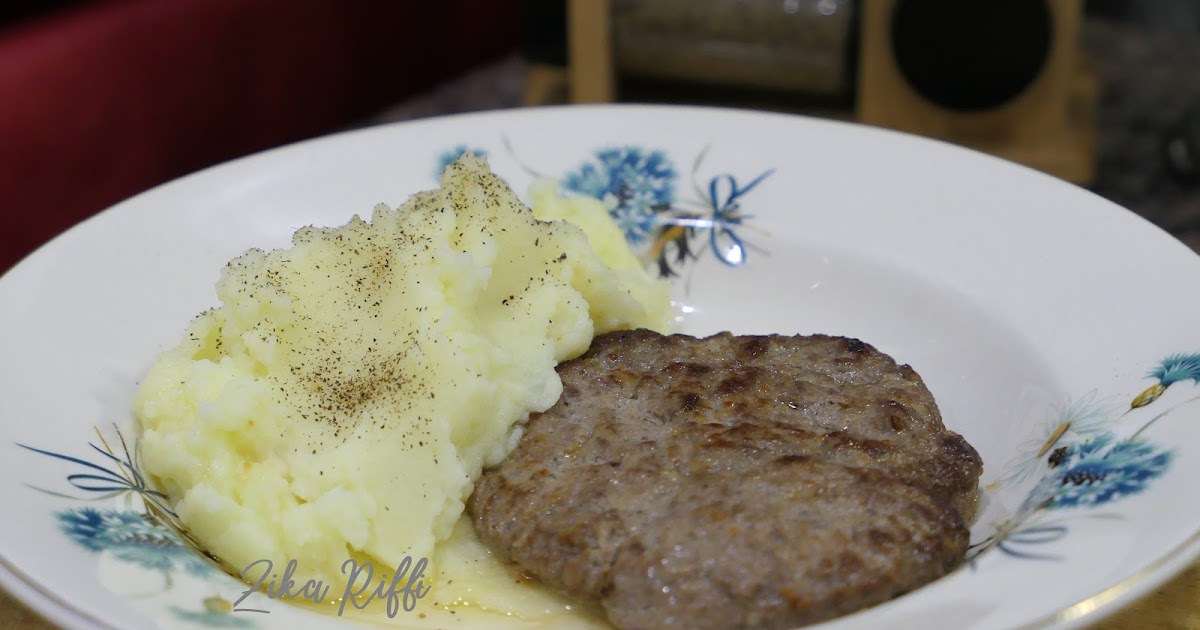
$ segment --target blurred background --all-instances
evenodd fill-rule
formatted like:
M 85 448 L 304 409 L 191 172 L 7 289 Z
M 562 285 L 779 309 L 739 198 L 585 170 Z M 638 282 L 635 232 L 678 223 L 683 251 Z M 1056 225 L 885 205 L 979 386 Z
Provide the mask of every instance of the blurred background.
M 1077 183 L 1139 213 L 1198 249 L 1200 240 L 1200 0 L 450 0 L 435 3 L 386 0 L 5 0 L 0 12 L 0 271 L 56 234 L 105 207 L 169 179 L 251 152 L 344 129 L 457 112 L 572 102 L 682 102 L 788 111 L 902 129 L 989 151 Z

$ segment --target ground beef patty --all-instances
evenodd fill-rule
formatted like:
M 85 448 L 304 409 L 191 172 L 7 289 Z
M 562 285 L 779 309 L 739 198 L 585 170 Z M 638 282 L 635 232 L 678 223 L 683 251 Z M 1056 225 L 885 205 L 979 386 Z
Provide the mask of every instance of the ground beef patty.
M 977 496 L 981 458 L 962 437 L 944 428 L 933 398 L 916 373 L 859 340 L 835 337 L 734 336 L 722 334 L 703 339 L 633 330 L 599 336 L 586 354 L 559 367 L 565 390 L 554 408 L 531 417 L 513 454 L 479 480 L 468 506 L 481 539 L 525 572 L 574 597 L 599 603 L 619 628 L 786 628 L 823 620 L 881 602 L 940 577 L 963 560 Z

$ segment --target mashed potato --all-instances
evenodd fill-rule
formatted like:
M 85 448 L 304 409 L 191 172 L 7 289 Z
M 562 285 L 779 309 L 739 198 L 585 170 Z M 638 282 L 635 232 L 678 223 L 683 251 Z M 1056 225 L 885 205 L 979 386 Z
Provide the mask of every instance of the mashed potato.
M 162 354 L 142 382 L 135 401 L 144 467 L 169 495 L 182 522 L 203 545 L 238 570 L 260 559 L 298 561 L 297 583 L 312 577 L 339 585 L 341 564 L 350 557 L 371 559 L 393 568 L 406 556 L 434 558 L 435 544 L 448 538 L 481 469 L 502 459 L 514 444 L 524 417 L 552 406 L 562 390 L 554 365 L 585 351 L 595 333 L 639 326 L 666 331 L 672 319 L 666 288 L 647 275 L 597 201 L 559 198 L 552 183 L 535 185 L 533 213 L 480 160 L 468 155 L 446 169 L 439 189 L 416 195 L 399 208 L 377 205 L 369 223 L 356 217 L 340 228 L 302 228 L 289 250 L 251 251 L 229 263 L 216 286 L 221 305 L 193 320 L 179 346 Z

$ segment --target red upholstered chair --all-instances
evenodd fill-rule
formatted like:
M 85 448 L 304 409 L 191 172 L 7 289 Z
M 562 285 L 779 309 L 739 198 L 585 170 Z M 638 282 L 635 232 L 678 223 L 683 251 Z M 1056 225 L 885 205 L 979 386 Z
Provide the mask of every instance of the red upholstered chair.
M 51 11 L 31 10 L 0 23 L 0 272 L 67 227 L 118 201 L 170 179 L 240 155 L 347 127 L 388 105 L 517 48 L 519 42 L 520 2 L 493 0 L 453 0 L 435 2 L 400 0 L 76 0 Z

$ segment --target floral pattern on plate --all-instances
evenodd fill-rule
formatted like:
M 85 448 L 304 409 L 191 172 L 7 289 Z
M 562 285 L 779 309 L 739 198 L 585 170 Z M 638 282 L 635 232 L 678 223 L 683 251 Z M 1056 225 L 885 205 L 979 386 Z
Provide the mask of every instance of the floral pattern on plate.
M 157 595 L 171 595 L 178 578 L 185 576 L 200 580 L 215 587 L 243 589 L 244 585 L 228 576 L 179 533 L 183 530 L 174 513 L 165 505 L 166 495 L 149 487 L 146 477 L 141 473 L 136 442 L 131 450 L 120 431 L 114 427 L 115 441 L 122 449 L 116 452 L 101 432 L 96 429 L 100 444 L 88 443 L 89 447 L 102 457 L 101 463 L 22 444 L 16 446 L 69 463 L 83 471 L 67 474 L 67 483 L 91 496 L 76 496 L 30 485 L 33 489 L 55 496 L 78 501 L 118 500 L 119 508 L 69 507 L 55 512 L 54 517 L 62 534 L 84 549 L 115 561 L 127 569 L 151 572 L 160 576 L 160 586 L 148 593 L 139 593 L 140 598 Z M 228 599 L 216 595 L 203 598 L 197 608 L 186 608 L 173 601 L 162 601 L 160 607 L 179 620 L 209 627 L 252 628 L 256 626 L 250 618 L 231 615 L 232 605 Z
M 744 265 L 752 246 L 740 232 L 753 227 L 746 221 L 754 217 L 742 212 L 742 198 L 769 177 L 775 169 L 768 170 L 747 181 L 726 173 L 708 176 L 706 183 L 700 175 L 709 147 L 702 150 L 694 159 L 690 173 L 690 187 L 685 195 L 680 193 L 680 177 L 674 161 L 665 151 L 633 145 L 599 148 L 564 175 L 554 177 L 524 166 L 524 170 L 537 177 L 556 179 L 564 193 L 591 196 L 601 201 L 634 250 L 655 266 L 661 278 L 676 277 L 684 267 L 708 250 L 721 263 L 733 267 Z M 442 153 L 437 160 L 437 173 L 467 151 L 487 157 L 486 149 L 458 145 Z M 509 153 L 514 153 L 506 138 L 504 143 Z
M 1054 555 L 1032 552 L 1029 547 L 1056 542 L 1069 534 L 1069 527 L 1063 522 L 1074 516 L 1096 516 L 1091 510 L 1143 492 L 1152 482 L 1166 473 L 1175 455 L 1174 451 L 1146 440 L 1142 435 L 1149 427 L 1179 408 L 1199 400 L 1200 396 L 1188 399 L 1134 426 L 1122 422 L 1131 411 L 1153 404 L 1172 384 L 1189 381 L 1200 385 L 1200 354 L 1176 354 L 1163 359 L 1146 374 L 1156 382 L 1138 395 L 1122 410 L 1119 403 L 1099 399 L 1094 391 L 1067 405 L 1055 415 L 1055 420 L 1034 436 L 1008 464 L 1001 478 L 987 487 L 990 492 L 1036 480 L 1015 513 L 994 525 L 994 534 L 973 546 L 971 559 L 993 547 L 1011 556 L 1030 559 L 1057 559 Z

